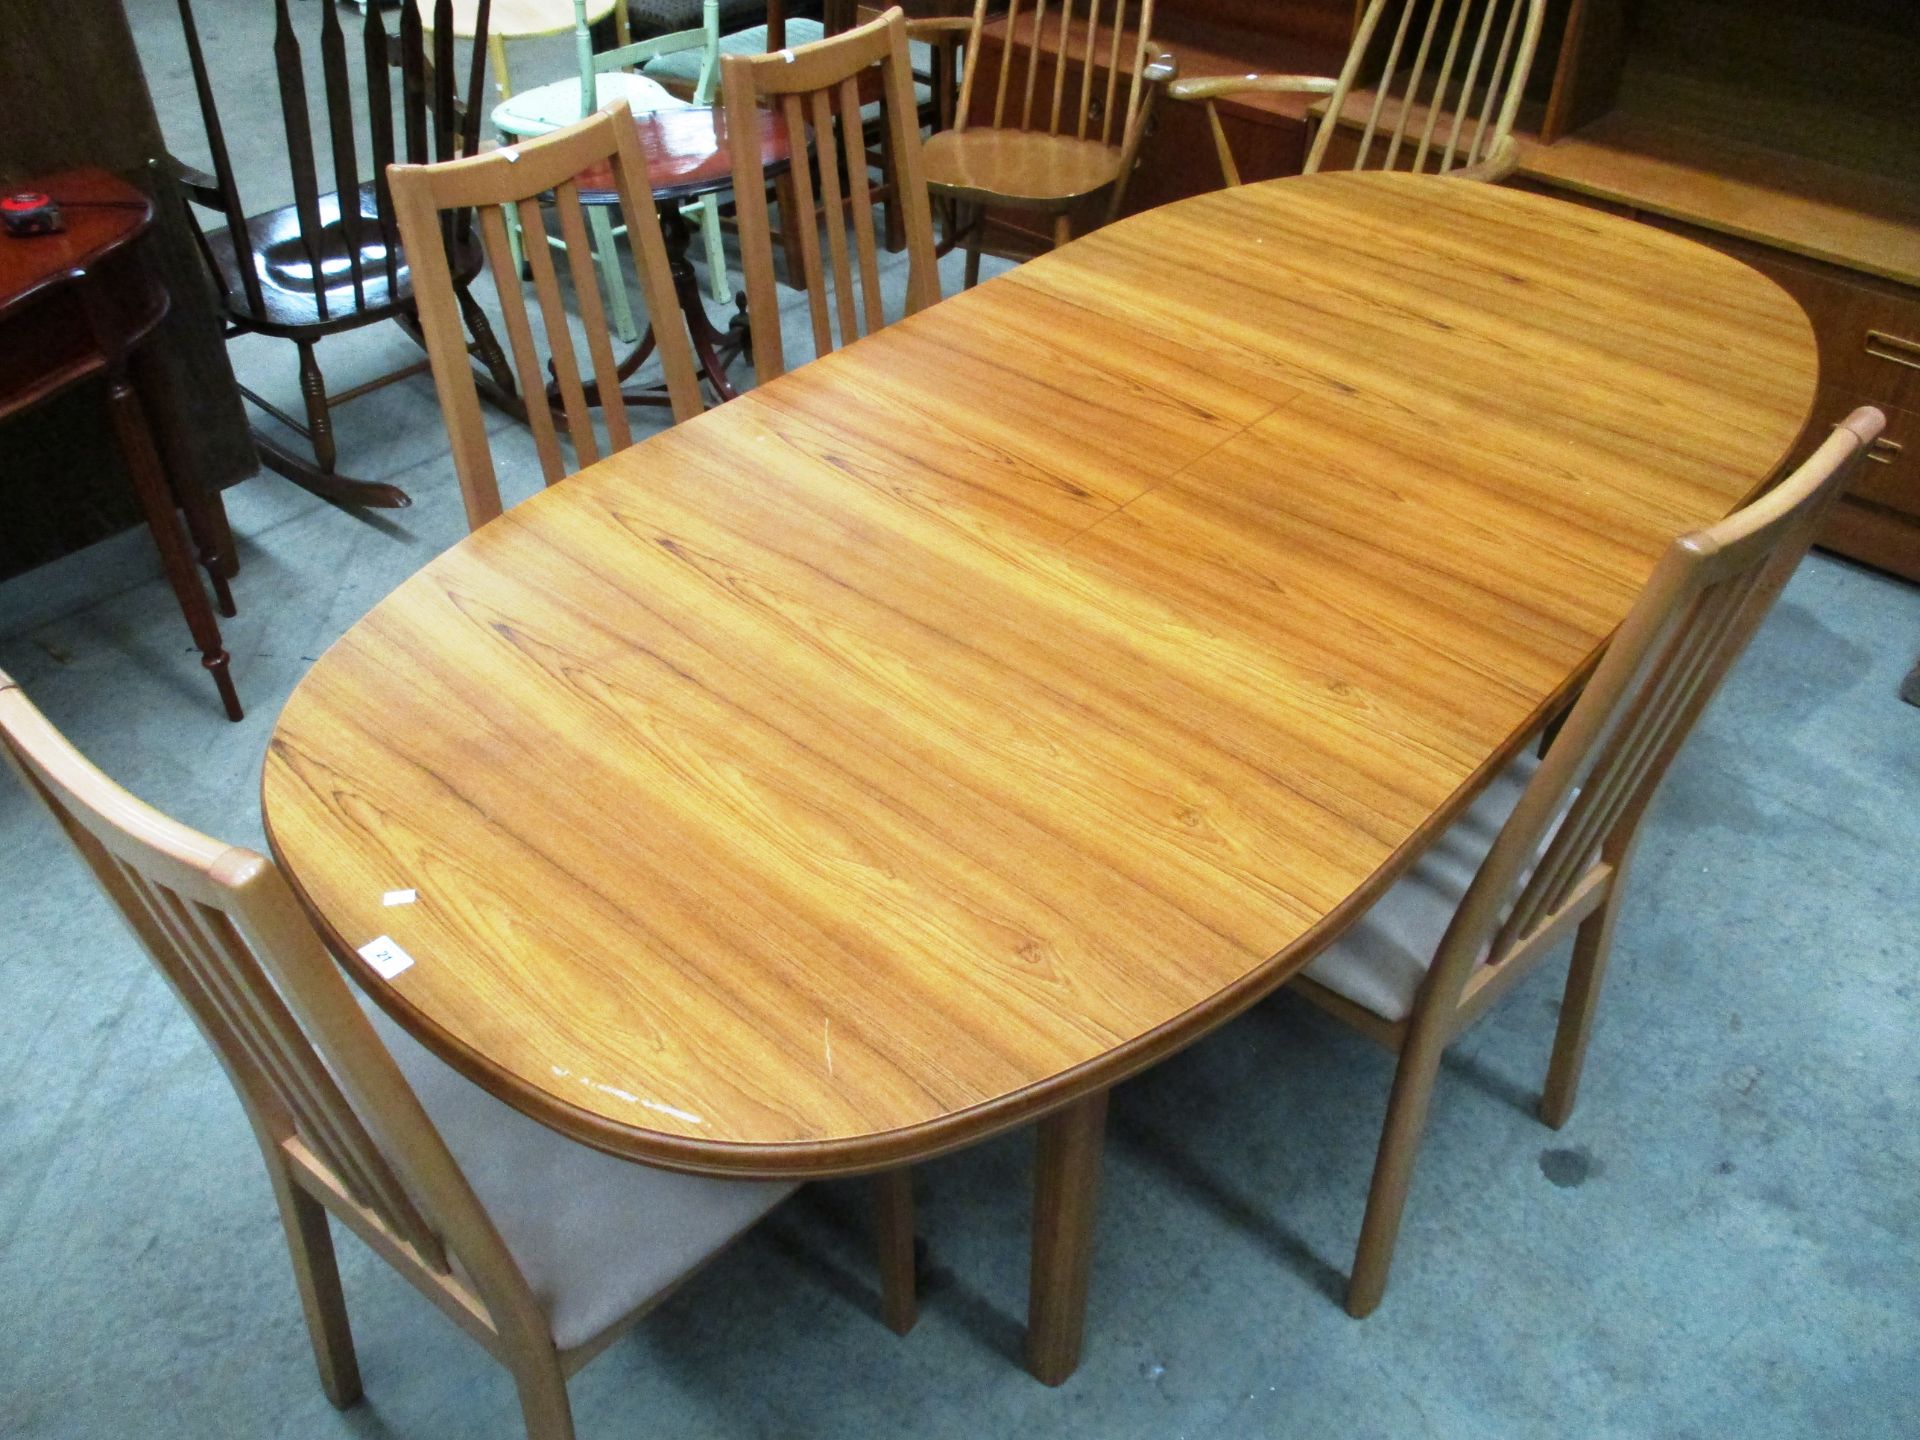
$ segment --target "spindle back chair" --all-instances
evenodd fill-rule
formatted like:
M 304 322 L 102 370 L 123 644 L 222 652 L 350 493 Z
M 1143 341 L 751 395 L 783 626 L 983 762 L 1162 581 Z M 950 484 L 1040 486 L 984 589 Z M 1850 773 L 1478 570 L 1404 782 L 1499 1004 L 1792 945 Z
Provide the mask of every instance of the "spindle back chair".
M 1496 830 L 1450 918 L 1421 945 L 1419 920 L 1450 888 L 1443 872 L 1426 873 L 1420 863 L 1291 984 L 1296 991 L 1400 1055 L 1347 1299 L 1350 1314 L 1367 1315 L 1381 1298 L 1441 1055 L 1452 1040 L 1572 933 L 1575 948 L 1539 1114 L 1550 1127 L 1565 1124 L 1573 1106 L 1631 856 L 1650 802 L 1690 731 L 1804 554 L 1824 517 L 1885 422 L 1879 410 L 1857 410 L 1790 478 L 1722 521 L 1673 541 L 1530 777 L 1495 780 L 1514 792 L 1505 815 L 1470 815 L 1432 847 L 1453 866 L 1472 853 L 1470 833 Z M 1378 958 L 1393 951 L 1412 952 L 1411 991 L 1389 1005 L 1353 998 L 1394 992 Z
M 975 214 L 967 233 L 967 286 L 977 282 L 980 240 L 987 206 L 1022 209 L 1052 216 L 1055 245 L 1072 237 L 1072 211 L 1104 192 L 1109 219 L 1118 213 L 1159 85 L 1174 76 L 1173 59 L 1152 49 L 1153 0 L 1057 0 L 1012 0 L 1000 14 L 997 0 L 974 0 L 953 129 L 935 134 L 926 144 L 925 171 L 936 195 L 972 205 Z M 992 95 L 991 119 L 984 127 L 970 122 L 977 96 Z
M 543 234 L 542 198 L 552 195 L 593 378 L 584 382 L 550 246 L 526 248 L 557 393 L 574 455 L 572 468 L 564 462 L 551 406 L 531 402 L 527 410 L 546 485 L 601 458 L 591 407 L 602 405 L 610 454 L 633 443 L 579 191 L 578 176 L 603 165 L 617 194 L 648 314 L 662 319 L 654 331 L 674 420 L 689 419 L 703 410 L 690 341 L 682 324 L 643 150 L 629 109 L 619 100 L 576 125 L 501 150 L 427 166 L 395 165 L 390 178 L 402 242 L 412 246 L 432 238 L 450 216 L 477 209 L 485 254 L 496 286 L 516 372 L 530 398 L 544 394 L 545 378 L 503 209 L 511 206 L 525 234 Z M 459 328 L 453 276 L 443 251 L 430 247 L 416 260 L 419 314 L 470 527 L 476 529 L 502 512 L 497 474 Z
M 1171 98 L 1205 105 L 1222 173 L 1229 185 L 1239 185 L 1241 176 L 1217 110 L 1218 99 L 1248 92 L 1321 94 L 1328 97 L 1302 172 L 1314 174 L 1328 164 L 1337 135 L 1356 136 L 1350 168 L 1412 171 L 1488 181 L 1502 180 L 1517 165 L 1518 151 L 1511 133 L 1524 94 L 1544 21 L 1547 0 L 1369 0 L 1338 78 L 1286 75 L 1211 77 L 1179 81 L 1168 88 Z
M 392 319 L 417 340 L 409 256 L 401 243 L 385 175 L 388 165 L 401 158 L 418 164 L 476 150 L 489 0 L 478 0 L 477 33 L 462 92 L 455 60 L 451 0 L 431 0 L 435 20 L 430 52 L 419 9 L 411 3 L 401 9 L 397 34 L 390 35 L 378 4 L 367 5 L 357 45 L 350 45 L 334 2 L 315 6 L 325 114 L 316 117 L 309 102 L 303 44 L 289 0 L 274 0 L 273 62 L 293 201 L 275 210 L 250 212 L 240 192 L 191 0 L 176 0 L 213 171 L 211 176 L 175 161 L 174 171 L 190 201 L 221 216 L 225 227 L 199 236 L 200 249 L 221 297 L 228 333 L 258 332 L 292 340 L 297 348 L 305 423 L 242 386 L 251 402 L 311 442 L 311 462 L 256 431 L 261 458 L 278 472 L 329 499 L 356 505 L 394 506 L 409 503 L 399 489 L 337 476 L 332 407 L 422 370 L 417 363 L 330 396 L 314 350 L 324 336 Z M 448 249 L 458 303 L 497 400 L 518 409 L 503 355 L 469 287 L 481 264 L 468 216 L 449 216 L 438 242 Z M 364 115 L 356 112 L 350 50 L 358 49 L 366 99 Z M 325 181 L 316 152 L 325 150 Z
M 785 372 L 762 153 L 763 102 L 776 107 L 793 142 L 790 177 L 797 217 L 814 214 L 816 187 L 826 236 L 826 258 L 814 226 L 799 224 L 798 245 L 816 353 L 822 355 L 886 324 L 860 95 L 863 76 L 876 69 L 909 258 L 905 310 L 909 315 L 940 299 L 929 200 L 921 169 L 921 141 L 903 13 L 897 6 L 876 19 L 805 47 L 760 56 L 724 55 L 722 75 L 756 378 L 763 383 Z M 798 141 L 811 127 L 812 153 Z

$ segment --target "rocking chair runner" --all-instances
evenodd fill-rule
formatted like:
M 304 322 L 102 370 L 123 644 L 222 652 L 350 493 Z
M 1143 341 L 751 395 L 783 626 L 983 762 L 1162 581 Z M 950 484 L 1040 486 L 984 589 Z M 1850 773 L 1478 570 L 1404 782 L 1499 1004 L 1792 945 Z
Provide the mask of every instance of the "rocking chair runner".
M 291 339 L 298 349 L 305 424 L 242 386 L 248 399 L 313 444 L 311 463 L 255 430 L 261 461 L 284 477 L 337 504 L 394 508 L 411 503 L 400 488 L 336 475 L 332 407 L 428 368 L 424 359 L 330 397 L 314 351 L 321 337 L 392 319 L 420 342 L 410 271 L 399 237 L 384 172 L 401 154 L 396 144 L 396 108 L 405 159 L 416 164 L 476 150 L 485 76 L 487 0 L 481 0 L 464 101 L 456 95 L 452 0 L 435 0 L 431 57 L 420 15 L 412 4 L 401 8 L 397 38 L 388 36 L 380 5 L 367 5 L 360 45 L 366 75 L 366 149 L 362 151 L 349 80 L 348 44 L 335 4 L 320 4 L 319 52 L 326 99 L 323 143 L 329 154 L 333 188 L 321 191 L 301 48 L 287 0 L 276 0 L 274 56 L 294 197 L 291 204 L 250 216 L 241 199 L 190 0 L 177 1 L 214 173 L 210 176 L 175 162 L 176 174 L 188 199 L 223 216 L 226 228 L 196 235 L 220 294 L 228 335 L 255 332 Z M 442 226 L 459 303 L 494 399 L 517 411 L 514 386 L 503 351 L 469 288 L 484 260 L 469 214 L 460 214 Z

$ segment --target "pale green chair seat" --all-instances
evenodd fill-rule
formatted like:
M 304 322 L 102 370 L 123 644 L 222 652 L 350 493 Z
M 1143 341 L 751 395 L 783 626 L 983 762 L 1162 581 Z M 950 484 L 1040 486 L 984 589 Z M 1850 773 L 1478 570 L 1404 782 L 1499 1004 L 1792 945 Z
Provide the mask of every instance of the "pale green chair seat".
M 505 134 L 523 138 L 537 137 L 581 120 L 582 82 L 574 76 L 514 94 L 495 108 L 490 117 L 495 128 Z M 596 108 L 624 99 L 636 115 L 662 110 L 692 108 L 692 102 L 674 95 L 659 81 L 627 72 L 616 71 L 595 76 Z M 697 71 L 698 53 L 692 51 L 696 64 Z
M 698 52 L 680 52 L 660 56 L 643 67 L 647 76 L 674 87 L 691 89 L 699 79 L 701 57 Z M 720 36 L 719 54 L 759 55 L 767 52 L 768 26 L 760 25 Z M 785 28 L 790 49 L 826 38 L 822 22 L 804 18 L 789 18 Z M 910 62 L 916 74 L 930 74 L 933 63 L 932 48 L 924 42 L 909 41 Z M 931 85 L 915 80 L 915 104 L 924 107 L 932 101 Z M 862 107 L 862 121 L 870 122 L 878 118 L 879 106 L 877 101 Z

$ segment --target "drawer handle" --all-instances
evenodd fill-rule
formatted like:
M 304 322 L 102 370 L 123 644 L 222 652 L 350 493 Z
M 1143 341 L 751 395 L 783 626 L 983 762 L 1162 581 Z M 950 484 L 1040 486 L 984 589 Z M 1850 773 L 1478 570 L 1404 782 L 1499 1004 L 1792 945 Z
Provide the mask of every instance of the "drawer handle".
M 1867 334 L 1865 349 L 1869 355 L 1920 370 L 1920 343 L 1912 340 L 1877 330 L 1870 330 Z
M 1882 464 L 1892 465 L 1903 451 L 1902 443 L 1884 439 L 1878 439 L 1869 446 L 1865 457 Z

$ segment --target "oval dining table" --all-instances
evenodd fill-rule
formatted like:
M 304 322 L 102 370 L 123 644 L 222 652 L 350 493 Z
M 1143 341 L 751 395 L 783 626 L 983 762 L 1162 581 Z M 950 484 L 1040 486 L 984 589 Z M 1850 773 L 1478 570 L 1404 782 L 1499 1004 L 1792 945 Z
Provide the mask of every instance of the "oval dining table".
M 819 1177 L 889 1170 L 1038 1121 L 1027 1366 L 1053 1384 L 1078 1365 L 1107 1091 L 1273 992 L 1367 906 L 1574 692 L 1673 536 L 1723 515 L 1773 478 L 1809 416 L 1818 370 L 1809 321 L 1774 283 L 1726 256 L 1657 229 L 1517 191 L 1431 177 L 1328 175 L 1227 189 L 1118 222 L 603 461 L 522 503 L 424 566 L 323 654 L 289 699 L 264 762 L 264 813 L 272 847 L 345 966 L 396 1021 L 481 1087 L 584 1144 L 650 1164 L 728 1177 Z

